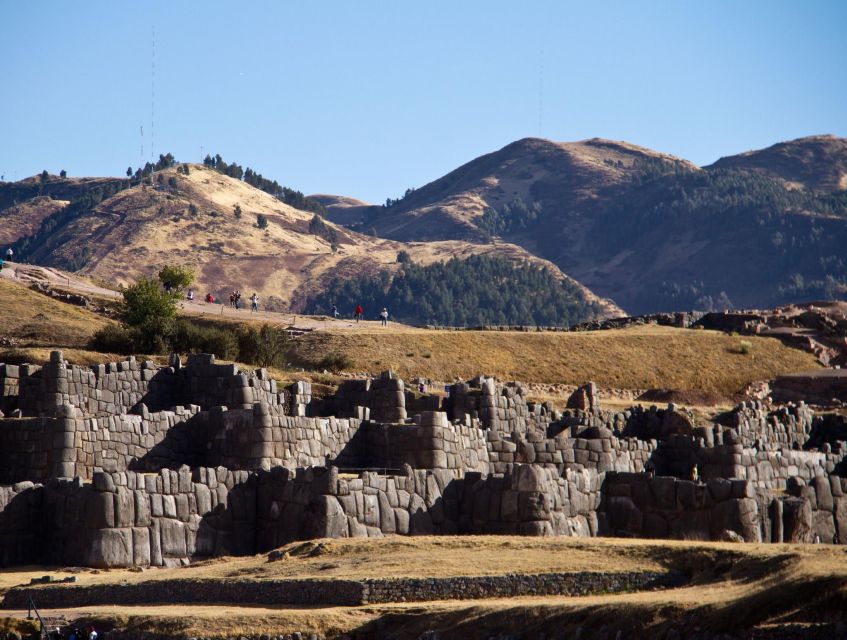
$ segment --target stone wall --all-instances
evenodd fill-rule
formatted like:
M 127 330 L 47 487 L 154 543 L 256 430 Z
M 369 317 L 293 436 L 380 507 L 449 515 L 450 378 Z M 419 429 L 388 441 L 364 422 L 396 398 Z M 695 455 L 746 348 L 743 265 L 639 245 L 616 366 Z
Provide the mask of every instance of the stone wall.
M 467 415 L 478 420 L 483 428 L 502 433 L 526 433 L 530 428 L 539 426 L 549 419 L 551 413 L 546 405 L 526 402 L 523 387 L 516 383 L 502 386 L 499 390 L 493 378 L 479 377 L 467 383 L 459 383 L 448 387 L 449 396 L 444 403 L 444 407 L 451 421 L 465 421 Z
M 813 411 L 802 402 L 797 405 L 785 405 L 769 412 L 760 401 L 743 402 L 732 411 L 721 418 L 720 422 L 736 431 L 745 445 L 750 446 L 756 445 L 760 446 L 765 445 L 802 448 L 808 440 L 811 432 L 814 415 Z
M 628 474 L 612 473 L 606 475 L 604 484 L 605 496 L 603 506 L 611 535 L 629 537 L 716 540 L 727 530 L 735 532 L 749 542 L 758 542 L 762 540 L 759 508 L 753 483 L 743 480 L 714 479 L 705 483 L 682 480 L 671 477 L 649 476 L 645 474 Z
M 285 392 L 279 392 L 275 381 L 270 379 L 264 369 L 244 373 L 235 365 L 215 365 L 214 356 L 203 354 L 189 355 L 188 366 L 183 367 L 178 358 L 172 358 L 170 367 L 160 367 L 151 361 L 137 362 L 133 356 L 126 361 L 99 365 L 89 368 L 67 365 L 60 351 L 54 351 L 48 364 L 43 367 L 0 365 L 0 377 L 2 381 L 2 403 L 10 409 L 19 408 L 25 416 L 56 417 L 63 406 L 69 404 L 81 410 L 84 415 L 96 417 L 138 412 L 142 403 L 154 411 L 193 403 L 205 409 L 217 406 L 248 408 L 260 401 L 273 405 L 285 405 Z
M 26 481 L 9 486 L 0 486 L 0 567 L 32 564 L 39 561 L 42 550 L 39 537 L 40 525 L 44 515 L 42 507 L 43 486 Z
M 401 601 L 413 602 L 541 595 L 573 596 L 659 588 L 681 584 L 685 578 L 674 573 L 656 572 L 574 572 L 570 573 L 521 574 L 427 578 L 382 578 L 362 580 L 328 580 L 294 579 L 266 581 L 244 580 L 171 580 L 132 584 L 16 587 L 8 592 L 3 601 L 3 608 L 25 608 L 31 596 L 43 608 L 79 607 L 101 605 L 225 603 L 243 605 L 322 605 L 353 606 Z
M 54 480 L 44 486 L 43 493 L 41 563 L 69 566 L 80 565 L 98 567 L 133 566 L 176 566 L 188 563 L 191 558 L 231 554 L 248 554 L 254 552 L 255 502 L 255 477 L 244 471 L 199 468 L 192 471 L 184 466 L 177 471 L 165 469 L 156 474 L 130 472 L 96 473 L 91 484 L 82 484 L 76 480 Z

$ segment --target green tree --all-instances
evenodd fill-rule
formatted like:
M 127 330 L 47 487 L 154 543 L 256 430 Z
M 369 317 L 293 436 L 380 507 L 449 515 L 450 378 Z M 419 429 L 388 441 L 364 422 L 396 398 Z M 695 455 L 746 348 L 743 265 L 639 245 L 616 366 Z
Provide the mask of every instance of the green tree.
M 405 250 L 401 250 L 397 255 L 396 260 L 399 263 L 404 264 L 411 263 L 411 258 L 409 253 Z
M 62 169 L 59 174 L 62 179 L 64 179 L 67 177 L 67 173 L 66 170 Z
M 133 173 L 131 166 L 127 168 L 126 173 L 127 177 L 132 177 Z
M 166 265 L 159 271 L 158 276 L 159 280 L 166 289 L 178 291 L 189 286 L 193 283 L 195 276 L 194 271 L 188 266 Z
M 235 204 L 237 205 L 234 205 L 234 212 L 235 218 L 240 220 L 242 216 L 242 210 L 239 204 Z
M 174 332 L 178 301 L 181 295 L 174 291 L 168 292 L 163 290 L 157 279 L 143 277 L 135 284 L 123 289 L 123 315 L 126 324 L 136 337 L 135 343 L 139 350 L 149 353 L 158 353 L 167 350 L 170 339 Z
M 47 170 L 43 170 L 43 171 L 40 175 L 40 180 L 43 184 L 47 182 L 49 178 L 49 174 Z
M 259 213 L 261 214 L 257 214 L 257 219 L 256 226 L 260 229 L 267 229 L 269 224 L 266 215 Z

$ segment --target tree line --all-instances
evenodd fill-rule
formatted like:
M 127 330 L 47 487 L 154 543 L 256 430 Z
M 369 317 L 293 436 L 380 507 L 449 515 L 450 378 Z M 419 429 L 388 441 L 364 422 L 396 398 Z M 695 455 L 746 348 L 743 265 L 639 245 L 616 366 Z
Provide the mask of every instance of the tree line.
M 393 274 L 387 270 L 345 279 L 337 278 L 330 281 L 324 291 L 307 303 L 306 313 L 327 314 L 333 305 L 345 312 L 351 312 L 357 303 L 363 305 L 367 317 L 375 318 L 384 306 L 393 318 L 404 323 L 454 326 L 511 325 L 567 326 L 595 318 L 600 312 L 599 306 L 587 299 L 582 289 L 571 281 L 562 281 L 546 268 L 530 263 L 516 263 L 499 257 L 474 256 L 426 265 L 414 263 L 402 252 L 397 256 L 401 267 Z
M 203 164 L 222 173 L 238 180 L 242 180 L 248 184 L 269 194 L 288 205 L 301 210 L 313 212 L 322 216 L 326 215 L 326 209 L 321 203 L 314 199 L 306 197 L 302 192 L 281 185 L 275 180 L 268 179 L 249 167 L 244 169 L 236 163 L 226 163 L 219 153 L 214 156 L 208 155 L 204 158 Z

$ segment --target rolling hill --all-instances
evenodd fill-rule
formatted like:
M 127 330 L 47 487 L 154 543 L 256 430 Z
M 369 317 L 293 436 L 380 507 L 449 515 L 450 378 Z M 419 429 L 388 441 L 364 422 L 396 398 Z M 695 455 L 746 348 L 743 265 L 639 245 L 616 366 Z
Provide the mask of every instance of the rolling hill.
M 152 173 L 150 183 L 100 179 L 96 196 L 74 192 L 67 195 L 68 204 L 49 199 L 49 194 L 68 191 L 72 185 L 59 189 L 60 178 L 51 178 L 31 192 L 21 189 L 21 183 L 0 185 L 0 198 L 9 205 L 0 210 L 0 226 L 18 219 L 26 208 L 40 211 L 28 228 L 17 225 L 19 255 L 31 262 L 70 270 L 114 286 L 126 284 L 156 272 L 163 264 L 185 264 L 195 269 L 198 290 L 223 295 L 234 289 L 249 293 L 258 292 L 265 308 L 299 311 L 332 280 L 397 270 L 397 255 L 403 250 L 414 263 L 424 264 L 479 255 L 495 256 L 516 264 L 533 264 L 547 269 L 563 286 L 563 295 L 573 296 L 582 316 L 619 315 L 621 310 L 608 301 L 602 301 L 550 264 L 517 246 L 505 243 L 484 245 L 454 240 L 406 243 L 368 236 L 316 218 L 314 213 L 297 209 L 242 181 L 201 165 L 191 165 L 188 174 L 171 167 Z M 259 228 L 260 215 L 267 227 Z
M 354 228 L 373 230 L 381 237 L 404 241 L 435 241 L 453 237 L 480 244 L 498 240 L 516 244 L 549 261 L 601 296 L 612 298 L 631 314 L 692 308 L 765 307 L 798 300 L 840 296 L 846 288 L 847 266 L 840 251 L 847 238 L 847 140 L 828 136 L 818 136 L 781 143 L 765 150 L 725 158 L 703 169 L 687 161 L 622 142 L 594 139 L 565 144 L 528 137 L 481 157 L 414 191 L 390 207 L 371 208 Z

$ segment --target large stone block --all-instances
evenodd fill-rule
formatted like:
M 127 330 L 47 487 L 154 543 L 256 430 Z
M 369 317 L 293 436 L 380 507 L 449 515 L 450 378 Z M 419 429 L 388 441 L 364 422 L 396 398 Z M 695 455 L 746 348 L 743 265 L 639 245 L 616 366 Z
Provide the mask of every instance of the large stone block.
M 327 495 L 320 495 L 313 497 L 306 511 L 308 532 L 308 536 L 314 538 L 337 538 L 348 537 L 349 531 L 347 517 L 341 505 L 335 496 Z
M 151 563 L 151 550 L 149 530 L 145 527 L 136 527 L 132 529 L 133 557 L 133 565 L 138 566 L 149 566 Z
M 783 501 L 783 533 L 784 541 L 788 543 L 804 543 L 813 542 L 814 538 L 814 528 L 812 510 L 809 501 L 801 498 L 788 498 Z
M 132 529 L 128 528 L 120 529 L 101 529 L 90 532 L 90 542 L 85 549 L 84 562 L 87 566 L 104 568 L 115 567 L 127 567 L 133 565 L 133 550 Z
M 163 558 L 182 558 L 187 556 L 187 550 L 185 532 L 185 525 L 178 521 L 166 518 L 159 520 L 161 540 L 161 548 Z

